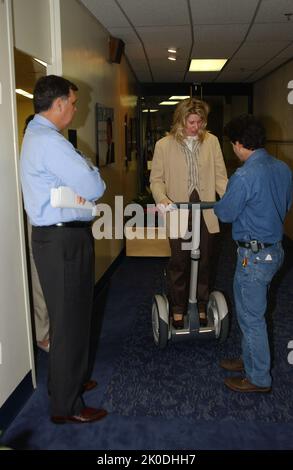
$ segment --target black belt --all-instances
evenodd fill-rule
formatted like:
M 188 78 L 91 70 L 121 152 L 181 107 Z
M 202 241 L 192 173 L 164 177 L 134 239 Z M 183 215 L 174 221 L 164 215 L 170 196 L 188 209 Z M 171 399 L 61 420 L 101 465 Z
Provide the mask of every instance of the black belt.
M 250 249 L 253 251 L 260 250 L 271 246 L 275 243 L 266 243 L 260 242 L 256 240 L 252 240 L 247 242 L 241 241 L 236 241 L 237 246 L 245 248 Z
M 92 221 L 71 221 L 67 222 L 59 222 L 59 223 L 47 226 L 44 226 L 44 228 L 66 227 L 71 228 L 78 228 L 91 227 L 92 225 Z

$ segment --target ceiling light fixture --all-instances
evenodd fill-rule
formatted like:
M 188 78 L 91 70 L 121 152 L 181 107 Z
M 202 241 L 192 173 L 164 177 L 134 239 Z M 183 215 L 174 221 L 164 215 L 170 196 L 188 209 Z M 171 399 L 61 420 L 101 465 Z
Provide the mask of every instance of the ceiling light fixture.
M 170 105 L 175 105 L 179 103 L 179 101 L 163 101 L 158 104 L 160 105 L 167 105 L 165 106 Z
M 169 53 L 173 53 L 176 54 L 177 52 L 176 48 L 169 48 L 168 51 Z
M 170 97 L 169 100 L 183 100 L 191 97 L 190 96 L 190 95 L 174 95 Z
M 26 90 L 21 89 L 17 89 L 15 90 L 16 92 L 17 93 L 30 99 L 33 99 L 33 94 L 30 93 L 25 91 Z
M 176 61 L 176 57 L 172 56 L 168 56 L 168 60 L 172 61 Z
M 156 112 L 159 110 L 157 109 L 145 109 L 141 112 L 146 113 L 150 112 L 151 113 Z
M 35 61 L 39 63 L 45 67 L 47 67 L 47 63 L 39 59 L 35 58 L 33 58 Z
M 227 61 L 229 59 L 192 59 L 190 64 L 189 71 L 192 72 L 209 72 L 220 71 L 223 67 Z

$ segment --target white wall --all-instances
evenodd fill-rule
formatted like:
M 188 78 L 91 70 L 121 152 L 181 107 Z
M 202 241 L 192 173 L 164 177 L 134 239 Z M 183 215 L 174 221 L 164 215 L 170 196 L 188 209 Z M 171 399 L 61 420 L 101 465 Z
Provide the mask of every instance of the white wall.
M 61 57 L 58 39 L 60 44 L 59 0 L 8 0 L 0 2 L 0 77 L 2 92 L 2 102 L 0 108 L 1 127 L 0 132 L 1 151 L 0 158 L 0 182 L 1 188 L 0 209 L 1 224 L 0 239 L 0 300 L 1 304 L 0 321 L 0 406 L 4 403 L 31 369 L 34 386 L 35 380 L 34 361 L 32 345 L 31 320 L 28 291 L 27 272 L 23 221 L 23 211 L 18 171 L 19 154 L 18 143 L 18 130 L 17 121 L 22 118 L 16 114 L 14 63 L 14 46 L 30 55 L 50 62 L 50 73 L 61 73 Z
M 30 322 L 23 227 L 21 197 L 18 173 L 18 159 L 16 113 L 13 44 L 12 31 L 11 2 L 0 2 L 0 117 L 1 124 L 0 131 L 1 152 L 0 157 L 0 185 L 1 189 L 0 208 L 1 227 L 0 236 L 0 300 L 1 304 L 0 319 L 0 405 L 2 405 L 29 371 L 34 369 Z

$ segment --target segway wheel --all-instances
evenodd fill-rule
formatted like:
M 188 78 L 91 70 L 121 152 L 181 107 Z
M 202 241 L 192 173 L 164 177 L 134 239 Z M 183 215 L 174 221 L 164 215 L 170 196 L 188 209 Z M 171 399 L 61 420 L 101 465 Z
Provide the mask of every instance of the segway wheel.
M 169 330 L 169 307 L 167 298 L 163 295 L 158 294 L 154 296 L 152 308 L 152 325 L 154 340 L 155 344 L 161 349 L 165 348 L 167 344 L 168 340 Z
M 228 309 L 226 301 L 224 296 L 221 292 L 217 291 L 213 291 L 209 296 L 208 309 L 208 313 L 209 321 L 212 320 L 215 328 L 215 335 L 217 339 L 220 343 L 224 342 L 227 338 L 229 331 L 229 320 Z

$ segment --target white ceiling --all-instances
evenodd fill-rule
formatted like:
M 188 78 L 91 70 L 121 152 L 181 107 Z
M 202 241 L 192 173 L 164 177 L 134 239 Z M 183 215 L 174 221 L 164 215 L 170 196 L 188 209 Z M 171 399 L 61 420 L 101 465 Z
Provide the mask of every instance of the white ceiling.
M 270 72 L 293 57 L 293 0 L 80 0 L 108 31 L 110 35 L 122 39 L 125 44 L 125 54 L 139 82 L 146 83 L 177 82 L 253 82 Z M 201 73 L 188 72 L 190 58 L 228 58 L 229 60 L 221 72 Z M 169 46 L 177 47 L 177 60 L 174 62 L 167 59 Z M 286 13 L 292 14 L 288 21 Z

